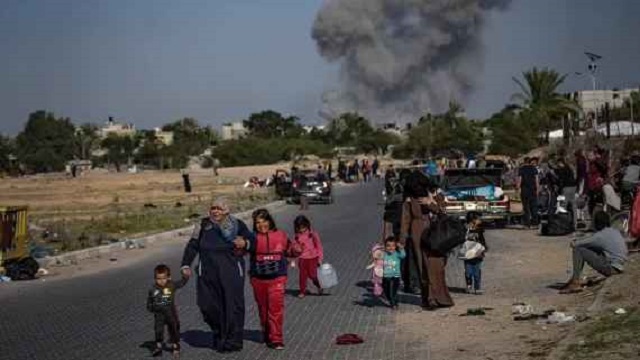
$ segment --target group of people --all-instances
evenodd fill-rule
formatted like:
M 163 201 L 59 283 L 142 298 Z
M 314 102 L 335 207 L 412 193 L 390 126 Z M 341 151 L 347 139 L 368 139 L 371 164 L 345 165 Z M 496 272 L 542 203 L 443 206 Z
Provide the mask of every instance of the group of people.
M 577 210 L 583 207 L 581 203 L 585 203 L 589 218 L 593 218 L 597 205 L 610 204 L 612 197 L 618 197 L 621 192 L 624 201 L 626 193 L 631 192 L 640 182 L 640 154 L 634 152 L 621 160 L 617 171 L 612 171 L 612 164 L 608 151 L 596 145 L 591 151 L 577 150 L 574 154 L 574 166 L 570 165 L 568 160 L 563 157 L 551 156 L 546 163 L 540 164 L 537 157 L 525 158 L 523 163 L 518 170 L 516 186 L 520 191 L 524 213 L 523 222 L 526 227 L 534 227 L 539 223 L 538 215 L 540 207 L 554 207 L 557 196 L 562 195 L 569 205 L 574 222 L 578 214 Z M 544 200 L 540 197 L 544 191 Z M 540 204 L 548 201 L 548 204 Z
M 428 176 L 420 169 L 403 169 L 399 173 L 390 166 L 385 175 L 388 199 L 385 209 L 383 233 L 386 252 L 397 249 L 402 260 L 399 273 L 391 271 L 389 276 L 399 278 L 397 282 L 402 284 L 403 292 L 410 294 L 420 294 L 422 307 L 426 310 L 433 310 L 454 305 L 446 283 L 445 271 L 449 255 L 434 249 L 430 244 L 429 229 L 445 217 L 444 198 L 433 178 Z M 470 213 L 467 217 L 467 241 L 480 243 L 483 250 L 478 252 L 473 257 L 465 258 L 465 277 L 468 293 L 481 294 L 481 266 L 486 247 L 480 214 Z M 394 293 L 397 289 L 395 281 L 390 291 L 387 287 L 384 292 L 390 305 L 395 308 Z M 388 276 L 383 272 L 383 279 Z M 388 270 L 385 264 L 384 271 Z
M 177 308 L 174 299 L 175 291 L 183 286 L 197 272 L 197 303 L 204 321 L 212 330 L 213 348 L 220 352 L 233 352 L 242 350 L 245 318 L 245 254 L 249 255 L 249 277 L 258 311 L 266 345 L 274 349 L 284 349 L 283 331 L 285 286 L 289 267 L 296 267 L 300 270 L 298 299 L 307 296 L 307 282 L 311 280 L 320 295 L 324 292 L 318 279 L 317 267 L 323 262 L 323 248 L 319 234 L 313 230 L 309 219 L 301 214 L 294 221 L 295 236 L 292 241 L 284 231 L 278 228 L 272 215 L 265 209 L 255 210 L 252 215 L 253 231 L 241 220 L 231 215 L 228 205 L 220 200 L 211 205 L 208 217 L 203 219 L 195 229 L 184 251 L 181 270 L 182 277 L 181 281 L 172 281 L 170 269 L 165 265 L 160 265 L 154 270 L 155 284 L 149 292 L 147 307 L 155 316 L 156 346 L 153 350 L 153 356 L 160 356 L 163 350 L 164 328 L 168 330 L 174 356 L 178 356 L 180 349 L 180 334 Z M 197 256 L 199 260 L 196 267 L 192 264 Z
M 554 207 L 553 199 L 560 194 L 566 199 L 568 210 L 571 215 L 571 221 L 584 220 L 582 213 L 588 212 L 592 227 L 584 230 L 593 231 L 593 234 L 571 242 L 573 267 L 571 279 L 561 288 L 561 293 L 571 293 L 581 291 L 583 287 L 581 276 L 585 263 L 605 277 L 623 273 L 628 254 L 627 243 L 619 230 L 612 227 L 610 213 L 606 211 L 608 204 L 615 203 L 612 199 L 618 197 L 617 193 L 630 192 L 640 184 L 640 154 L 632 153 L 621 160 L 617 171 L 613 171 L 609 152 L 597 145 L 590 151 L 579 150 L 574 153 L 575 161 L 575 171 L 563 157 L 551 157 L 547 163 L 539 165 L 538 158 L 525 158 L 524 163 L 519 169 L 517 185 L 521 195 L 524 213 L 524 224 L 528 227 L 537 225 L 538 220 L 539 201 L 543 190 L 548 193 L 544 198 Z
M 339 159 L 338 164 L 338 178 L 344 182 L 368 182 L 375 178 L 379 178 L 380 163 L 376 156 L 373 160 L 365 159 L 360 159 L 362 160 L 355 159 L 349 162 Z

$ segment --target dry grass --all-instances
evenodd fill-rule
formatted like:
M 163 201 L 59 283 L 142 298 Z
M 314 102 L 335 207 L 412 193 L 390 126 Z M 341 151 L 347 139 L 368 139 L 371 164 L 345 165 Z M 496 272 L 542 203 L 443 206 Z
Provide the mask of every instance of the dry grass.
M 184 192 L 181 173 L 177 171 L 145 171 L 135 174 L 94 171 L 82 177 L 73 178 L 60 174 L 52 174 L 3 179 L 0 183 L 0 205 L 27 205 L 30 210 L 30 223 L 41 228 L 45 228 L 59 235 L 52 245 L 58 250 L 65 251 L 88 247 L 126 237 L 162 231 L 185 226 L 187 218 L 193 219 L 204 213 L 208 205 L 214 198 L 222 196 L 227 197 L 234 211 L 242 211 L 262 203 L 272 201 L 274 197 L 269 189 L 243 189 L 242 184 L 251 176 L 268 177 L 277 169 L 286 165 L 277 165 L 220 169 L 219 177 L 214 177 L 211 170 L 193 171 L 189 173 L 193 192 L 188 194 Z M 34 233 L 33 239 L 40 239 L 39 231 Z

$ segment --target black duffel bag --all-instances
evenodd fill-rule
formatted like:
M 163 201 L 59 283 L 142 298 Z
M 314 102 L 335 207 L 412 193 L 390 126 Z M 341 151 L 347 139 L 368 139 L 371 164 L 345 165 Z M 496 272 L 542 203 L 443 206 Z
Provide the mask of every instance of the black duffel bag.
M 466 235 L 466 229 L 464 223 L 458 219 L 440 213 L 429 228 L 424 231 L 421 237 L 421 243 L 422 247 L 442 254 L 445 254 L 452 250 L 456 247 L 464 243 Z
M 37 261 L 31 257 L 28 257 L 20 259 L 14 259 L 5 261 L 4 265 L 6 273 L 8 277 L 15 281 L 22 280 L 33 280 L 36 276 L 39 269 L 39 265 Z
M 561 236 L 568 235 L 574 232 L 575 230 L 573 217 L 571 211 L 566 213 L 561 213 L 551 214 L 547 216 L 546 220 L 541 223 L 540 233 L 544 236 Z

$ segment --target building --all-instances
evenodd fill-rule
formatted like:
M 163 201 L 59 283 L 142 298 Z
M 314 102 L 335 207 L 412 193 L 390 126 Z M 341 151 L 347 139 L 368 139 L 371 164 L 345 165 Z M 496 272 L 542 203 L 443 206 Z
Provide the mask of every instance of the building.
M 320 131 L 324 131 L 326 129 L 326 125 L 317 125 L 319 126 L 311 125 L 302 126 L 306 133 L 310 133 L 314 130 Z
M 155 128 L 154 130 L 154 134 L 158 142 L 165 146 L 169 146 L 173 144 L 174 138 L 174 132 L 170 131 L 163 131 L 159 128 Z
M 248 133 L 248 128 L 247 130 L 242 122 L 235 122 L 233 123 L 227 123 L 222 126 L 221 136 L 222 140 L 236 140 L 246 136 Z
M 618 108 L 623 106 L 625 102 L 631 98 L 631 93 L 640 91 L 638 88 L 630 88 L 632 89 L 596 90 L 589 90 L 579 91 L 572 94 L 572 98 L 576 100 L 583 110 L 585 118 L 589 120 L 594 119 L 596 115 L 607 103 L 612 108 Z M 633 104 L 640 106 L 640 104 Z
M 119 136 L 134 136 L 136 133 L 135 125 L 131 124 L 117 123 L 119 122 L 114 121 L 113 117 L 109 117 L 109 119 L 105 125 L 101 128 L 100 128 L 98 132 L 101 139 L 105 138 L 112 134 Z

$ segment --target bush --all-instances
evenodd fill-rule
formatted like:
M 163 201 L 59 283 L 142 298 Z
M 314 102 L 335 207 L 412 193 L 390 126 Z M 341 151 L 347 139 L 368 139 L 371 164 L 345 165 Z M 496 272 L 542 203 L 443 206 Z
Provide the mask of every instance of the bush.
M 321 157 L 332 156 L 332 151 L 329 145 L 316 140 L 296 139 L 276 139 L 246 138 L 244 139 L 227 141 L 220 144 L 214 151 L 214 156 L 220 160 L 222 166 L 240 166 L 270 164 L 280 161 L 288 161 L 297 155 L 308 155 L 312 154 Z

